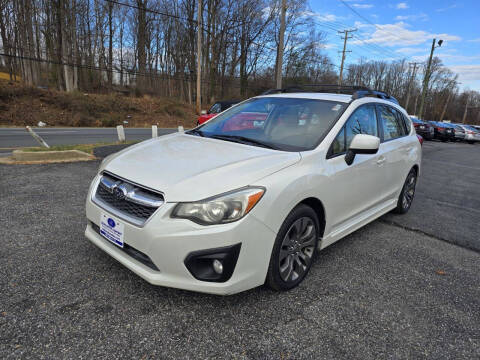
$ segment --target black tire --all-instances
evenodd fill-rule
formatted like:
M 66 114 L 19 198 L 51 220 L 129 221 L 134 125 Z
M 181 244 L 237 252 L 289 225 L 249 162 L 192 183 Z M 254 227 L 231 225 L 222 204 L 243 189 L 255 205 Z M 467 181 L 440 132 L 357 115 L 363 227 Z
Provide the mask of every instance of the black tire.
M 404 214 L 408 212 L 410 208 L 414 198 L 417 179 L 417 172 L 415 168 L 412 168 L 407 176 L 405 181 L 401 192 L 398 199 L 396 208 L 392 211 L 398 214 Z
M 474 141 L 467 141 L 468 144 L 474 144 Z
M 308 273 L 314 260 L 317 249 L 319 233 L 319 220 L 314 210 L 310 207 L 301 203 L 291 211 L 283 223 L 277 235 L 272 252 L 266 279 L 266 284 L 271 288 L 278 291 L 285 291 L 293 288 L 300 284 Z M 302 220 L 305 227 L 305 231 L 297 229 L 302 228 Z M 314 232 L 312 235 L 310 231 Z

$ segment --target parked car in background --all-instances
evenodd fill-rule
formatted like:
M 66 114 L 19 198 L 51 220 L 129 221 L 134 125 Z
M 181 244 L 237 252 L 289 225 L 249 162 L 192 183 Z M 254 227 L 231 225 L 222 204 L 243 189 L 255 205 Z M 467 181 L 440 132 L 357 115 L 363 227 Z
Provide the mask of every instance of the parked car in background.
M 458 124 L 458 126 L 462 127 L 465 131 L 465 136 L 464 140 L 471 144 L 475 143 L 480 141 L 480 131 L 475 128 L 475 127 L 470 125 Z
M 457 141 L 461 141 L 465 140 L 466 134 L 466 132 L 464 128 L 456 124 L 450 124 L 453 126 L 454 130 L 454 139 Z
M 421 146 L 406 111 L 396 103 L 369 91 L 338 94 L 334 86 L 331 92 L 289 92 L 285 88 L 274 94 L 252 98 L 227 110 L 197 128 L 141 142 L 106 158 L 102 163 L 90 187 L 86 204 L 87 225 L 85 233 L 88 239 L 128 268 L 152 284 L 224 295 L 237 293 L 266 283 L 275 290 L 289 290 L 300 284 L 310 270 L 318 249 L 323 249 L 391 210 L 401 214 L 407 213 L 412 203 L 421 163 Z
M 201 115 L 198 117 L 197 122 L 197 126 L 202 124 L 218 114 L 226 110 L 232 106 L 233 105 L 239 102 L 238 100 L 232 100 L 228 101 L 220 101 L 213 104 L 208 111 L 203 110 Z
M 411 119 L 417 133 L 417 134 L 421 135 L 423 139 L 428 140 L 432 140 L 434 137 L 434 129 L 432 125 L 419 119 L 415 116 L 410 116 L 410 120 Z
M 434 138 L 440 140 L 444 142 L 449 141 L 454 141 L 455 137 L 454 131 L 453 127 L 452 127 L 446 123 L 433 121 L 429 121 L 429 122 L 434 128 Z

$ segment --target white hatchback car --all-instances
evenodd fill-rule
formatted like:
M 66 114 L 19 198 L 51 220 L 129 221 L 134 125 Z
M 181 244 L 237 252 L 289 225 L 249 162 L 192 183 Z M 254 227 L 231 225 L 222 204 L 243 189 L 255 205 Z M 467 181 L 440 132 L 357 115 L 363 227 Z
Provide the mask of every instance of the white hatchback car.
M 278 290 L 292 289 L 302 281 L 311 267 L 317 249 L 322 249 L 391 210 L 404 214 L 411 206 L 421 162 L 421 146 L 406 111 L 384 93 L 353 89 L 351 95 L 322 92 L 281 92 L 251 98 L 223 112 L 199 127 L 184 133 L 177 133 L 142 142 L 106 158 L 91 185 L 86 204 L 88 223 L 85 235 L 95 244 L 131 270 L 152 284 L 217 294 L 232 294 L 264 284 Z

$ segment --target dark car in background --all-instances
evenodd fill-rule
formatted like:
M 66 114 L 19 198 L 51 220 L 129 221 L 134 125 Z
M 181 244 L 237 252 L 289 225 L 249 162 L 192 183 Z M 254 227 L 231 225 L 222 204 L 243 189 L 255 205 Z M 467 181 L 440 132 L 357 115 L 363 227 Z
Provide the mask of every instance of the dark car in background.
M 433 121 L 429 121 L 429 123 L 433 126 L 434 130 L 434 139 L 436 139 L 440 140 L 444 142 L 449 141 L 455 141 L 455 134 L 454 129 L 450 124 L 446 123 Z
M 239 102 L 238 100 L 231 100 L 227 101 L 219 101 L 213 104 L 208 111 L 203 110 L 201 115 L 198 117 L 197 122 L 197 126 L 202 124 L 218 114 L 226 110 L 232 106 L 233 105 Z
M 432 125 L 419 119 L 415 116 L 410 116 L 410 117 L 415 128 L 417 134 L 421 135 L 425 140 L 432 140 L 434 137 L 434 129 Z

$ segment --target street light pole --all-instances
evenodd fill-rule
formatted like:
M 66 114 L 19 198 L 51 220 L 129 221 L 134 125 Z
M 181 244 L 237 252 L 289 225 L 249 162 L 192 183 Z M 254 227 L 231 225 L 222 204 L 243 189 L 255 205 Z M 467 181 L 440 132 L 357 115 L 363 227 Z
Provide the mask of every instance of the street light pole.
M 422 93 L 419 112 L 419 116 L 422 118 L 424 107 L 425 98 L 428 87 L 428 85 L 430 78 L 430 72 L 431 66 L 434 50 L 436 47 L 435 45 L 436 39 L 433 39 L 432 44 L 431 51 L 429 59 L 427 66 L 426 72 L 424 77 Z M 443 40 L 439 40 L 438 43 L 438 47 L 440 47 L 443 42 Z

